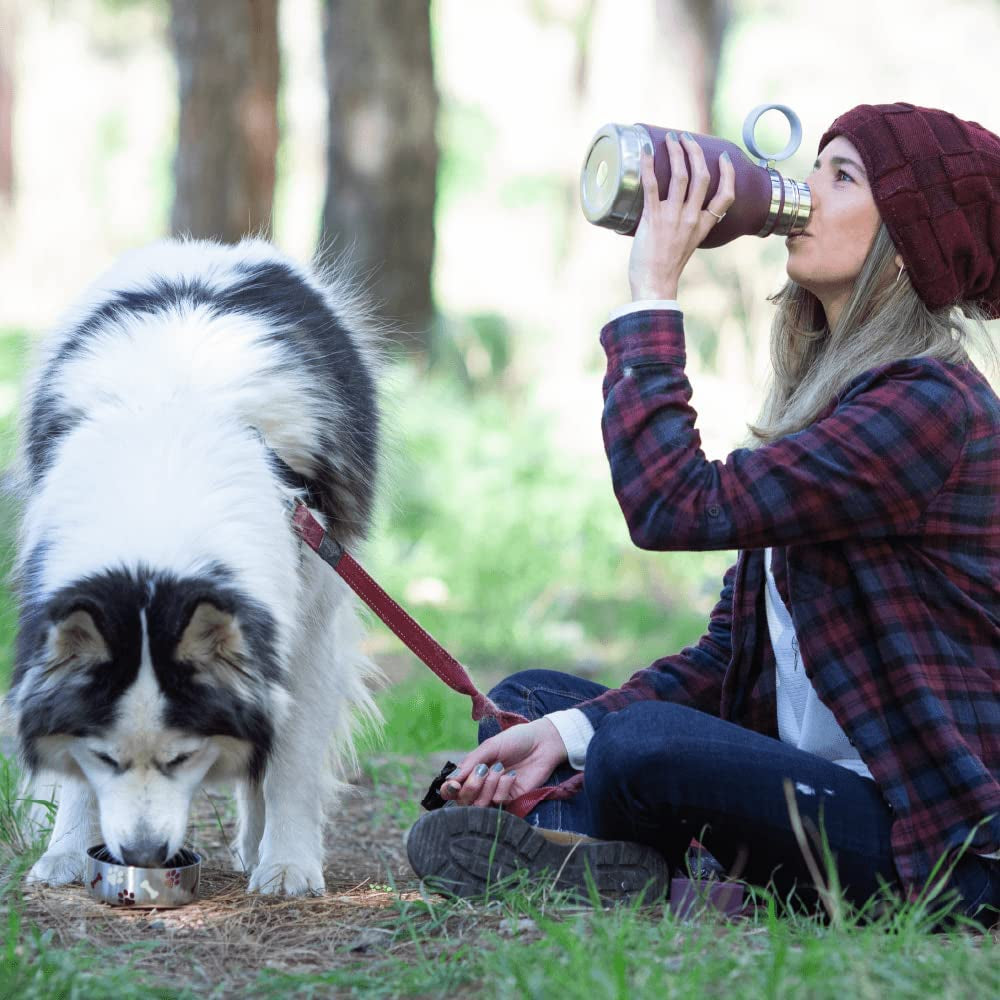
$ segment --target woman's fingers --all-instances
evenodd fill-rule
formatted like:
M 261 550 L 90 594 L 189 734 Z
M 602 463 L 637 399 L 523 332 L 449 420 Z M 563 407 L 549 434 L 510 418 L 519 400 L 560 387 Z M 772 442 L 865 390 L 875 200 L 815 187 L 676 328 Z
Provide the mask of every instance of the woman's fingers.
M 652 146 L 647 147 L 644 141 L 640 156 L 640 173 L 644 194 L 644 212 L 657 205 L 659 201 L 659 190 L 654 168 L 654 160 Z
M 460 790 L 455 797 L 458 802 L 463 805 L 472 805 L 478 797 L 490 772 L 489 766 L 484 763 L 479 763 L 464 781 Z
M 705 198 L 711 179 L 702 148 L 693 138 L 684 133 L 681 137 L 681 145 L 687 153 L 691 166 L 688 194 L 684 206 L 684 221 L 689 225 L 695 226 L 702 221 L 702 214 Z
M 735 168 L 730 159 L 720 156 L 719 162 L 720 178 L 718 187 L 715 194 L 707 206 L 718 215 L 722 215 L 731 207 L 735 200 Z
M 679 215 L 683 207 L 688 186 L 688 172 L 685 160 L 684 150 L 679 139 L 671 139 L 671 133 L 668 132 L 665 141 L 670 161 L 671 171 L 671 177 L 669 185 L 668 196 L 665 203 L 675 214 Z
M 500 762 L 496 762 L 491 768 L 484 763 L 477 765 L 463 784 L 459 792 L 454 796 L 459 803 L 463 805 L 488 806 L 492 801 L 504 769 Z
M 489 738 L 467 754 L 461 761 L 456 769 L 449 777 L 449 782 L 457 782 L 461 784 L 480 764 L 485 763 L 489 766 L 503 756 L 501 742 L 503 735 L 502 733 Z
M 449 779 L 440 790 L 441 797 L 447 800 L 455 800 L 464 805 L 487 806 L 493 804 L 501 804 L 516 796 L 514 788 L 517 770 L 504 770 L 502 765 L 498 762 L 484 772 L 480 769 L 487 766 L 481 763 L 464 782 L 459 783 Z
M 478 806 L 489 806 L 493 801 L 494 797 L 503 769 L 503 765 L 497 761 L 487 773 L 480 788 L 479 792 L 472 804 Z
M 510 800 L 513 796 L 513 789 L 516 776 L 516 770 L 504 771 L 500 776 L 496 786 L 492 800 L 494 804 L 503 804 Z

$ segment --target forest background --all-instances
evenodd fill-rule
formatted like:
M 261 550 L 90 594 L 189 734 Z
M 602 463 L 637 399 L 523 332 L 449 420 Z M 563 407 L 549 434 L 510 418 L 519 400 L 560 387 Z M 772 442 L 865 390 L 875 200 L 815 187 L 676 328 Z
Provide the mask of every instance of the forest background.
M 836 115 L 857 104 L 899 101 L 944 108 L 1000 132 L 994 52 L 1000 49 L 1000 0 L 322 0 L 0 0 L 0 471 L 11 463 L 27 354 L 92 279 L 125 251 L 177 231 L 231 240 L 262 231 L 297 259 L 347 257 L 388 332 L 391 359 L 382 388 L 386 428 L 380 508 L 361 562 L 467 666 L 482 687 L 521 667 L 563 668 L 610 684 L 699 638 L 735 552 L 645 553 L 633 547 L 612 492 L 600 435 L 602 360 L 597 334 L 611 309 L 627 300 L 628 239 L 587 224 L 579 208 L 579 172 L 590 138 L 603 123 L 644 121 L 739 140 L 747 111 L 768 101 L 790 105 L 803 120 L 803 147 L 779 169 L 800 180 L 810 171 L 819 137 Z M 417 890 L 402 845 L 424 787 L 443 759 L 475 742 L 467 701 L 437 681 L 376 621 L 367 645 L 391 681 L 377 696 L 388 725 L 362 746 L 359 794 L 345 798 L 328 833 L 327 897 L 286 902 L 245 896 L 245 876 L 226 873 L 233 804 L 219 795 L 198 798 L 190 834 L 207 859 L 202 901 L 171 916 L 103 909 L 74 888 L 21 890 L 21 872 L 40 851 L 45 834 L 28 825 L 8 734 L 0 736 L 0 997 L 384 995 L 650 997 L 715 995 L 953 997 L 1000 995 L 993 936 L 931 937 L 922 905 L 890 911 L 877 923 L 778 919 L 771 903 L 735 926 L 680 921 L 668 910 L 568 911 L 545 883 L 497 897 L 486 907 L 444 903 Z M 743 443 L 766 389 L 771 296 L 785 281 L 783 240 L 746 238 L 691 258 L 680 287 L 698 429 L 707 458 L 721 460 Z M 0 584 L 0 691 L 8 682 L 17 610 Z M 0 581 L 11 567 L 16 510 L 0 489 Z M 781 150 L 789 133 L 783 117 L 771 111 L 756 131 L 763 148 Z
M 386 441 L 382 504 L 365 560 L 373 574 L 486 683 L 522 666 L 550 665 L 614 681 L 699 637 L 734 552 L 645 554 L 632 547 L 612 493 L 600 436 L 602 355 L 596 338 L 610 308 L 626 300 L 629 240 L 586 223 L 579 206 L 579 171 L 589 139 L 604 122 L 646 121 L 739 139 L 745 113 L 764 101 L 789 104 L 804 122 L 803 147 L 780 169 L 799 179 L 808 174 L 820 134 L 838 113 L 858 103 L 901 100 L 941 107 L 999 129 L 991 51 L 1000 34 L 997 0 L 794 3 L 787 0 L 433 0 L 224 0 L 0 0 L 0 461 L 9 462 L 26 351 L 94 277 L 121 252 L 174 231 L 230 239 L 262 230 L 297 258 L 346 253 L 392 337 L 394 360 L 384 386 Z M 783 241 L 747 238 L 693 257 L 681 282 L 691 380 L 704 452 L 717 460 L 742 443 L 760 404 L 769 369 L 770 296 L 785 281 Z M 383 701 L 406 715 L 436 714 L 440 746 L 472 739 L 463 701 L 426 684 L 408 653 L 377 624 L 369 644 L 396 682 Z M 771 111 L 757 127 L 762 148 L 779 150 L 789 134 L 783 117 Z M 3 628 L 7 673 L 13 622 L 9 599 Z

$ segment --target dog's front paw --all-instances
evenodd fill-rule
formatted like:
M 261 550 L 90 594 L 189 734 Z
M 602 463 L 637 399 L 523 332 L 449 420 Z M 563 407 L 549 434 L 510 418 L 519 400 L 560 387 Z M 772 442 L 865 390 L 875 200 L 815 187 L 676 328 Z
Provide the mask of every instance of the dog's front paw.
M 46 852 L 33 866 L 26 877 L 27 883 L 44 884 L 59 886 L 82 881 L 85 869 L 84 852 L 77 853 L 71 852 Z
M 249 882 L 248 891 L 266 894 L 301 895 L 307 894 L 318 895 L 325 891 L 325 884 L 320 864 L 306 865 L 291 862 L 265 861 L 256 867 Z

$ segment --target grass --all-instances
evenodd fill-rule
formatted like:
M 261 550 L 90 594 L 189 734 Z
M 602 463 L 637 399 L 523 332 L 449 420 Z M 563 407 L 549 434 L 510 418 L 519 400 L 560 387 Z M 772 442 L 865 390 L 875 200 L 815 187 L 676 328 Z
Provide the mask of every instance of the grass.
M 544 884 L 501 886 L 487 905 L 450 901 L 384 885 L 369 886 L 363 944 L 330 946 L 325 967 L 313 961 L 279 969 L 263 968 L 264 934 L 257 963 L 212 976 L 189 963 L 182 942 L 169 943 L 162 932 L 139 941 L 117 938 L 66 945 L 45 922 L 25 921 L 20 878 L 41 845 L 10 761 L 0 763 L 0 998 L 135 996 L 369 997 L 481 995 L 503 997 L 803 997 L 940 998 L 1000 995 L 1000 971 L 993 938 L 965 930 L 933 935 L 920 904 L 897 904 L 866 924 L 840 899 L 836 923 L 785 912 L 763 893 L 757 915 L 733 924 L 711 916 L 684 923 L 663 906 L 586 910 L 569 904 Z M 398 488 L 381 513 L 365 562 L 390 593 L 402 598 L 429 629 L 466 663 L 484 688 L 504 674 L 530 665 L 573 670 L 586 661 L 590 675 L 611 685 L 660 654 L 678 650 L 701 635 L 729 553 L 644 555 L 632 550 L 605 478 L 592 476 L 559 454 L 539 419 L 515 391 L 458 385 L 444 378 L 399 371 L 396 392 L 407 400 L 385 474 Z M 412 823 L 429 776 L 427 754 L 460 751 L 476 742 L 467 699 L 424 674 L 403 680 L 378 695 L 387 723 L 382 736 L 366 735 L 360 753 L 375 804 L 369 832 L 375 843 Z M 0 336 L 0 385 L 17 386 L 25 336 L 16 331 Z M 8 676 L 15 612 L 8 593 L 0 594 L 0 682 Z M 0 506 L 0 557 L 10 561 L 14 511 Z M 0 449 L 10 458 L 11 416 L 0 416 Z M 286 910 L 261 908 L 275 927 L 288 929 Z M 399 646 L 376 624 L 385 651 Z M 173 969 L 162 956 L 179 956 Z
M 370 997 L 479 995 L 518 998 L 616 998 L 723 997 L 900 998 L 995 996 L 1000 989 L 1000 969 L 992 949 L 974 936 L 957 932 L 932 937 L 920 926 L 895 934 L 888 919 L 866 926 L 852 923 L 833 931 L 814 918 L 779 916 L 775 907 L 765 908 L 760 917 L 737 926 L 709 918 L 690 923 L 679 921 L 665 908 L 635 906 L 585 912 L 563 906 L 537 888 L 505 892 L 489 907 L 398 899 L 383 924 L 397 950 L 408 953 L 405 961 L 393 957 L 364 961 L 320 975 L 262 973 L 251 996 L 323 996 L 325 988 Z
M 509 880 L 495 887 L 486 903 L 444 899 L 385 884 L 368 886 L 368 918 L 358 906 L 324 920 L 325 900 L 313 900 L 313 918 L 303 902 L 272 901 L 260 907 L 269 917 L 249 942 L 258 962 L 234 961 L 242 934 L 234 917 L 243 909 L 242 883 L 233 885 L 233 918 L 223 919 L 220 941 L 234 952 L 221 977 L 205 970 L 194 939 L 163 931 L 125 940 L 121 930 L 101 935 L 95 922 L 91 942 L 61 945 L 53 928 L 23 921 L 18 872 L 8 867 L 0 894 L 4 942 L 0 949 L 0 997 L 28 998 L 129 996 L 178 997 L 440 997 L 474 995 L 508 998 L 685 998 L 722 996 L 782 998 L 955 998 L 1000 996 L 1000 971 L 994 938 L 962 924 L 945 933 L 934 933 L 927 902 L 894 903 L 878 913 L 857 914 L 842 897 L 831 904 L 835 919 L 789 911 L 765 891 L 755 890 L 757 911 L 735 922 L 707 912 L 691 920 L 679 920 L 666 906 L 635 903 L 607 909 L 582 907 L 553 889 L 547 879 Z M 423 780 L 421 769 L 395 754 L 374 765 L 373 795 L 389 812 Z M 342 925 L 316 968 L 315 949 L 296 944 L 277 968 L 267 968 L 277 927 L 294 936 L 293 924 L 316 925 Z M 16 801 L 16 781 L 0 782 L 2 815 L 24 816 L 24 804 Z M 105 920 L 110 927 L 144 926 L 131 914 Z M 10 859 L 9 829 L 3 826 L 3 837 Z M 314 960 L 296 963 L 294 956 L 308 954 Z

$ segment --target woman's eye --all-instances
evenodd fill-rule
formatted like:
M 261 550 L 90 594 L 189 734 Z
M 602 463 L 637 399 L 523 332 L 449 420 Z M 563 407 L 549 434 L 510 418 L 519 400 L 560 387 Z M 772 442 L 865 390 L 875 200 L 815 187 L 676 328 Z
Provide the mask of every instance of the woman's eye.
M 119 762 L 106 753 L 95 752 L 96 758 L 113 769 L 119 769 Z
M 853 178 L 851 176 L 841 169 L 837 170 L 837 176 L 843 175 L 844 177 L 853 182 Z
M 178 766 L 188 760 L 192 755 L 192 753 L 183 753 L 176 756 L 167 762 L 165 766 L 169 769 Z

